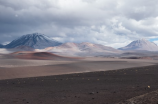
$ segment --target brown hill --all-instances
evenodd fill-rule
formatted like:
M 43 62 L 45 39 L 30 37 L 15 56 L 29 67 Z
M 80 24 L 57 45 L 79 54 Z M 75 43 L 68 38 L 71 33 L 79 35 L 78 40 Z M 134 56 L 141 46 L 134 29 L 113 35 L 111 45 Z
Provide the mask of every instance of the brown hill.
M 18 51 L 20 52 L 15 52 L 10 55 L 14 56 L 15 58 L 24 59 L 30 59 L 45 60 L 73 60 L 80 59 L 82 58 L 74 57 L 66 57 L 57 55 L 52 53 L 46 52 L 37 52 L 23 51 Z

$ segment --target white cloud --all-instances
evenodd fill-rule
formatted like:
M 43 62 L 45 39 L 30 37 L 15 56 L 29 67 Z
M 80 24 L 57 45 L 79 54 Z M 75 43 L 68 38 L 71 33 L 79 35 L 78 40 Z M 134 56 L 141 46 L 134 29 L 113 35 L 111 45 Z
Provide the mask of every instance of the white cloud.
M 2 14 L 0 18 L 0 33 L 1 37 L 0 42 L 3 43 L 6 41 L 11 41 L 12 39 L 25 34 L 35 32 L 40 32 L 50 36 L 55 39 L 59 40 L 63 42 L 90 42 L 97 43 L 118 48 L 123 46 L 127 44 L 133 40 L 140 38 L 144 38 L 149 39 L 158 36 L 158 11 L 157 0 L 108 0 L 63 0 L 22 0 L 24 1 L 18 0 L 5 0 L 0 2 L 0 13 Z M 9 36 L 12 36 L 8 38 L 5 38 L 7 34 Z

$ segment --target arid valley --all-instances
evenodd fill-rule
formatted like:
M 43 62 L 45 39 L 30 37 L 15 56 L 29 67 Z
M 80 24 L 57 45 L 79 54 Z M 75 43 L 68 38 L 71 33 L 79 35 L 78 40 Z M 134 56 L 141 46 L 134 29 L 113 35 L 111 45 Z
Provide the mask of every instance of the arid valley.
M 0 100 L 1 104 L 157 104 L 158 102 L 157 96 L 158 92 L 158 75 L 157 77 L 158 71 L 158 60 L 142 59 L 123 59 L 117 58 L 95 57 L 64 57 L 52 54 L 49 54 L 44 52 L 40 52 L 35 58 L 39 57 L 41 58 L 41 54 L 44 54 L 44 57 L 52 57 L 52 59 L 30 59 L 25 59 L 25 57 L 19 58 L 11 57 L 11 55 L 1 55 L 0 62 Z M 30 57 L 34 58 L 34 55 L 30 56 Z
M 0 104 L 158 104 L 158 5 L 158 0 L 0 0 Z

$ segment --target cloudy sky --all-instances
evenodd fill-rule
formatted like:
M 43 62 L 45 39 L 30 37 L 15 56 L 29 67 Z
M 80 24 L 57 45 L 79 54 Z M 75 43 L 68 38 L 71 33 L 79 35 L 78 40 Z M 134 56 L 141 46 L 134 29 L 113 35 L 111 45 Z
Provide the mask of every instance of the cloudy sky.
M 18 37 L 27 34 L 38 32 L 44 34 L 62 42 L 88 42 L 97 43 L 118 48 L 126 45 L 132 41 L 137 39 L 144 38 L 151 41 L 155 41 L 158 45 L 158 5 L 157 7 L 158 1 L 156 0 L 0 0 L 0 43 L 5 44 Z

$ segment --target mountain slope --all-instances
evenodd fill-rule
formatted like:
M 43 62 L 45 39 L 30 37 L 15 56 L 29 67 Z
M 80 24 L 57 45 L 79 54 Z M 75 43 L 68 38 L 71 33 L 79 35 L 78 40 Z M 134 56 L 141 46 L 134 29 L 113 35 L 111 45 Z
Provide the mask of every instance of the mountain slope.
M 106 46 L 99 44 L 94 44 L 86 42 L 84 42 L 79 44 L 78 45 L 79 49 L 82 51 L 88 51 L 91 52 L 91 51 L 95 52 L 93 51 L 98 52 L 106 52 L 104 51 L 109 52 L 110 52 L 114 53 L 120 51 L 111 47 Z
M 4 45 L 0 44 L 0 48 L 4 48 Z
M 14 50 L 21 51 L 34 51 L 34 49 L 28 46 L 19 46 L 15 48 L 11 48 Z
M 151 51 L 158 51 L 158 47 L 155 43 L 148 41 L 144 39 L 139 39 L 141 40 L 137 40 L 132 42 L 126 46 L 118 49 L 122 50 L 138 50 Z
M 63 44 L 59 42 L 49 38 L 49 37 L 46 36 L 42 34 L 36 33 L 32 33 L 34 34 L 28 34 L 21 37 L 15 40 L 14 40 L 10 43 L 5 46 L 5 48 L 15 48 L 21 46 L 27 46 L 31 47 L 35 49 L 42 49 L 48 47 L 56 46 L 61 44 Z
M 84 43 L 65 43 L 61 45 L 55 47 L 49 48 L 46 49 L 50 50 L 48 49 L 53 50 L 54 50 L 54 51 L 58 49 L 59 50 L 66 50 L 71 51 L 86 52 L 118 52 L 120 51 L 111 47 L 106 46 L 98 44 L 94 44 L 86 42 L 82 42 Z
M 65 43 L 61 45 L 58 46 L 45 48 L 44 50 L 36 50 L 39 51 L 43 51 L 57 53 L 64 55 L 67 54 L 65 55 L 70 55 L 85 56 L 93 56 L 104 55 L 113 54 L 117 54 L 121 52 L 120 50 L 115 49 L 111 47 L 109 47 L 102 45 L 98 44 L 94 44 L 86 42 L 82 43 L 72 43 L 68 42 L 70 43 Z

